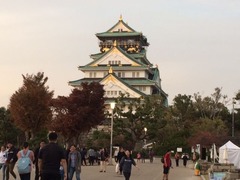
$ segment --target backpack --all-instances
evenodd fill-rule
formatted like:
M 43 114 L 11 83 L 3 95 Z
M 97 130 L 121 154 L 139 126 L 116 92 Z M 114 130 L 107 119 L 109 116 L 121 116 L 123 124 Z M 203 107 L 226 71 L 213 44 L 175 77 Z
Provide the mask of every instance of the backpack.
M 23 174 L 30 173 L 31 167 L 31 159 L 29 158 L 30 150 L 28 150 L 26 155 L 23 154 L 23 151 L 20 151 L 21 155 L 21 156 L 18 161 L 18 166 L 17 166 L 19 174 Z

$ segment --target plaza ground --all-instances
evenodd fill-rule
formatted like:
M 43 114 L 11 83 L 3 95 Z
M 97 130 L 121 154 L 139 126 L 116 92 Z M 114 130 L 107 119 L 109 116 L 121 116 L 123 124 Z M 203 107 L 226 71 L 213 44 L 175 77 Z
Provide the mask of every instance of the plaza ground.
M 153 163 L 150 163 L 147 159 L 145 163 L 141 163 L 141 162 L 137 164 L 140 169 L 138 170 L 137 168 L 133 167 L 132 171 L 131 180 L 161 180 L 162 178 L 162 163 L 160 162 L 160 158 L 155 158 Z M 100 172 L 99 173 L 100 167 L 96 165 L 93 166 L 82 166 L 81 180 L 124 180 L 123 176 L 116 173 L 115 170 L 115 165 L 110 166 L 112 165 L 107 166 L 107 171 L 106 173 Z M 193 164 L 189 160 L 187 167 L 182 166 L 182 162 L 180 159 L 180 166 L 175 168 L 175 164 L 173 159 L 173 169 L 170 170 L 169 179 L 170 180 L 201 180 L 201 176 L 194 176 Z M 35 174 L 34 170 L 31 174 L 32 176 L 31 180 L 34 180 L 34 172 Z M 2 172 L 0 172 L 0 179 L 2 179 Z M 10 180 L 14 180 L 13 177 L 10 176 Z M 17 174 L 17 170 L 15 167 L 15 171 Z M 75 177 L 72 179 L 75 180 Z

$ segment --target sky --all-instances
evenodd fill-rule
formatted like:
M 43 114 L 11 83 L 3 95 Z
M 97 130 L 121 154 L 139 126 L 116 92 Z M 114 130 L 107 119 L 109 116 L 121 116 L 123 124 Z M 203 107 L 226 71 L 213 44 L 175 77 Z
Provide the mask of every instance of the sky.
M 33 0 L 0 0 L 0 107 L 7 107 L 12 94 L 22 86 L 23 82 L 22 75 L 44 72 L 45 76 L 49 78 L 47 84 L 50 90 L 54 90 L 54 96 L 69 96 L 72 88 L 68 85 L 68 81 L 80 79 L 84 74 L 76 67 L 85 65 L 93 60 L 88 55 L 99 53 L 98 40 L 94 34 L 107 31 L 117 22 L 121 14 L 124 21 L 135 30 L 143 33 L 147 38 L 150 45 L 147 51 L 147 57 L 150 62 L 158 65 L 162 81 L 162 88 L 168 95 L 169 104 L 171 105 L 173 98 L 179 94 L 193 95 L 198 92 L 204 97 L 211 95 L 216 87 L 222 88 L 222 93 L 231 98 L 240 90 L 240 77 L 239 73 L 240 63 L 240 0 L 151 0 L 147 1 L 129 0 L 114 1 L 110 0 Z

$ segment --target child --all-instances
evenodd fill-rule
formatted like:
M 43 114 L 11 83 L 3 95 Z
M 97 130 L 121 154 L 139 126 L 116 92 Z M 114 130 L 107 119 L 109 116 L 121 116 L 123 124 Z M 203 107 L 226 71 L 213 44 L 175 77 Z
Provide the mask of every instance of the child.
M 137 155 L 137 162 L 140 162 L 141 156 L 140 152 L 138 152 Z

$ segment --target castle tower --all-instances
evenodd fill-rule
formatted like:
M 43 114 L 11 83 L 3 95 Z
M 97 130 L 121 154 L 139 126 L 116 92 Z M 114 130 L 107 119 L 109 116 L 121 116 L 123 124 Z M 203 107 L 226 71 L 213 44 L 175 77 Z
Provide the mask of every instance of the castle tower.
M 146 37 L 141 32 L 137 32 L 125 23 L 120 16 L 119 21 L 115 25 L 105 32 L 95 34 L 99 40 L 99 53 L 90 55 L 92 61 L 84 66 L 79 66 L 79 69 L 85 74 L 83 79 L 68 82 L 70 86 L 76 87 L 80 87 L 82 82 L 91 82 L 96 81 L 103 85 L 104 85 L 106 104 L 107 104 L 115 98 L 119 97 L 121 93 L 125 94 L 128 93 L 130 98 L 138 98 L 142 96 L 157 94 L 161 95 L 167 106 L 167 94 L 162 90 L 161 83 L 160 73 L 157 66 L 152 65 L 147 58 L 146 53 L 147 53 L 146 49 L 149 45 Z

